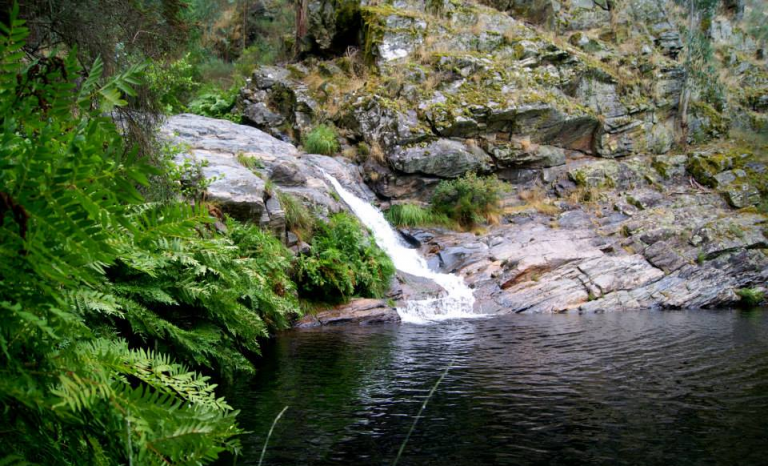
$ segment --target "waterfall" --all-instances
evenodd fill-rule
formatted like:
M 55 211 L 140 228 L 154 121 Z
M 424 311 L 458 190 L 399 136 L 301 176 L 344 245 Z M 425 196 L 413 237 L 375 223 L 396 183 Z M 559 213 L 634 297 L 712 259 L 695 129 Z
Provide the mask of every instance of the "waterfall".
M 420 323 L 437 320 L 456 318 L 477 317 L 481 315 L 473 312 L 474 296 L 472 291 L 459 276 L 452 274 L 442 274 L 430 270 L 424 258 L 420 256 L 416 250 L 408 248 L 401 237 L 391 226 L 379 210 L 341 186 L 337 179 L 326 173 L 327 178 L 341 197 L 363 224 L 367 226 L 373 233 L 377 243 L 389 256 L 398 270 L 416 276 L 430 279 L 446 290 L 446 295 L 439 298 L 408 301 L 405 306 L 397 310 L 403 322 Z

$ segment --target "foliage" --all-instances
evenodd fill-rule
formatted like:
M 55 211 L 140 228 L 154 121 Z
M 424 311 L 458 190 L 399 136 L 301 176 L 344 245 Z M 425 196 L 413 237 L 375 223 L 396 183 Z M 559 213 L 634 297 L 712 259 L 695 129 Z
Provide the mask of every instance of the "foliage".
M 443 215 L 456 222 L 463 227 L 470 228 L 484 221 L 490 220 L 499 213 L 501 196 L 506 189 L 503 183 L 494 176 L 480 177 L 473 173 L 469 173 L 463 177 L 452 180 L 445 180 L 440 182 L 434 191 L 431 201 L 433 211 L 439 215 Z
M 280 191 L 277 192 L 278 199 L 285 212 L 286 222 L 287 228 L 295 234 L 302 240 L 306 241 L 310 240 L 315 227 L 316 219 L 310 210 L 299 200 L 291 194 Z
M 147 207 L 135 187 L 157 171 L 138 161 L 135 151 L 125 150 L 121 134 L 106 114 L 125 103 L 122 94 L 132 95 L 142 67 L 134 66 L 108 80 L 102 80 L 103 65 L 97 60 L 78 88 L 73 82 L 81 71 L 73 54 L 45 56 L 26 64 L 22 59 L 22 44 L 28 33 L 14 11 L 0 35 L 0 119 L 3 123 L 0 139 L 0 321 L 0 416 L 3 463 L 28 461 L 43 464 L 210 464 L 222 450 L 237 451 L 235 412 L 222 400 L 217 398 L 208 379 L 154 350 L 140 349 L 133 333 L 109 322 L 136 322 L 142 317 L 133 310 L 146 298 L 126 290 L 114 295 L 106 293 L 108 276 L 121 266 L 145 275 L 163 276 L 167 267 L 179 267 L 189 279 L 193 267 L 198 274 L 211 265 L 204 248 L 178 250 L 179 246 L 200 236 L 196 227 L 209 221 L 206 211 L 183 204 Z M 244 339 L 237 316 L 221 314 L 226 331 Z M 205 294 L 190 282 L 179 282 L 185 293 Z M 122 332 L 132 337 L 130 342 L 117 336 Z M 195 258 L 199 263 L 180 264 Z M 156 253 L 167 257 L 148 257 Z
M 252 171 L 259 169 L 263 169 L 264 165 L 260 158 L 242 153 L 239 153 L 236 157 L 239 163 L 243 166 L 247 168 Z
M 191 26 L 184 18 L 185 0 L 144 0 L 139 2 L 119 0 L 23 0 L 21 18 L 27 20 L 32 31 L 25 47 L 26 56 L 32 60 L 39 59 L 45 60 L 59 52 L 76 53 L 80 64 L 92 64 L 99 58 L 103 61 L 103 77 L 115 76 L 146 60 L 163 61 L 175 59 L 187 43 Z M 162 99 L 175 97 L 161 94 L 150 86 L 140 86 L 127 100 L 127 105 L 114 108 L 111 114 L 126 139 L 137 146 L 142 157 L 151 157 L 156 148 L 154 129 L 165 104 L 161 103 Z M 87 70 L 94 76 L 98 72 Z M 3 11 L 9 2 L 4 2 Z
M 385 216 L 390 223 L 396 226 L 407 227 L 431 226 L 435 225 L 451 226 L 454 222 L 445 215 L 436 213 L 429 208 L 426 208 L 416 204 L 408 203 L 392 205 L 385 213 Z
M 765 295 L 764 291 L 754 288 L 744 288 L 736 291 L 736 293 L 740 298 L 740 303 L 746 307 L 750 307 L 749 308 L 758 306 L 765 299 Z
M 165 113 L 170 114 L 186 111 L 186 104 L 200 86 L 199 81 L 199 73 L 195 65 L 191 62 L 189 52 L 186 55 L 175 61 L 165 63 L 155 61 L 149 66 L 145 75 L 146 83 L 153 93 L 157 95 L 160 103 Z
M 328 222 L 318 221 L 311 244 L 311 253 L 298 257 L 296 265 L 296 276 L 300 297 L 329 302 L 347 302 L 352 296 L 373 297 L 381 297 L 389 288 L 391 279 L 394 274 L 394 266 L 389 258 L 376 244 L 372 237 L 366 235 L 356 219 L 345 213 L 340 213 L 331 217 Z
M 338 137 L 336 131 L 333 127 L 326 125 L 319 125 L 312 130 L 306 137 L 304 141 L 304 149 L 309 153 L 321 154 L 326 155 L 331 155 L 339 151 Z
M 233 86 L 226 90 L 223 90 L 214 86 L 208 86 L 189 103 L 188 110 L 193 113 L 204 116 L 215 118 L 224 118 L 239 123 L 240 121 L 240 115 L 232 113 L 236 100 L 240 85 L 238 80 Z
M 287 273 L 291 265 L 291 255 L 276 238 L 252 225 L 246 226 L 230 221 L 225 236 L 211 234 L 181 238 L 157 239 L 143 244 L 125 243 L 120 245 L 121 251 L 119 263 L 108 271 L 112 282 L 106 292 L 113 291 L 119 305 L 127 311 L 119 318 L 130 326 L 129 334 L 139 337 L 157 349 L 182 357 L 198 366 L 219 368 L 228 378 L 238 371 L 253 372 L 253 367 L 248 357 L 259 352 L 257 338 L 268 336 L 268 329 L 287 328 L 289 316 L 297 309 L 294 286 Z M 140 208 L 141 216 L 154 215 L 152 206 Z

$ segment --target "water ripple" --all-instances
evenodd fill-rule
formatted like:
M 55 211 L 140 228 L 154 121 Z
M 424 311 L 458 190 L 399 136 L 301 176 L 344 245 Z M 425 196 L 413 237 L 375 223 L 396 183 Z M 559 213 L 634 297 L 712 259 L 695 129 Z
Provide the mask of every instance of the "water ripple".
M 244 452 L 239 464 L 255 464 L 266 433 L 275 415 L 287 404 L 291 407 L 274 430 L 265 464 L 360 465 L 390 465 L 415 416 L 437 379 L 450 363 L 451 368 L 421 417 L 400 463 L 404 465 L 448 464 L 452 466 L 495 464 L 526 465 L 740 465 L 763 464 L 768 456 L 768 312 L 649 312 L 568 315 L 514 316 L 492 319 L 444 322 L 426 326 L 411 325 L 328 329 L 286 333 L 265 346 L 263 366 L 256 377 L 228 387 L 228 396 L 241 411 L 241 425 L 252 433 L 243 438 Z

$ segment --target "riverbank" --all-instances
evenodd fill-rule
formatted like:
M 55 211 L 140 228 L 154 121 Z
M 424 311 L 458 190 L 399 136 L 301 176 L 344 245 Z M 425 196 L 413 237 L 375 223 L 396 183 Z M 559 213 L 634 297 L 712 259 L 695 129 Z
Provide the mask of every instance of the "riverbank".
M 649 308 L 671 309 L 726 306 L 741 302 L 743 290 L 763 291 L 768 280 L 766 217 L 753 208 L 733 208 L 728 192 L 703 186 L 696 168 L 710 158 L 741 160 L 738 151 L 726 155 L 714 149 L 672 156 L 638 156 L 620 161 L 586 157 L 542 172 L 551 189 L 543 188 L 538 178 L 518 185 L 504 198 L 504 210 L 499 223 L 471 232 L 455 232 L 444 228 L 402 229 L 403 238 L 416 245 L 435 271 L 458 274 L 474 289 L 476 313 L 540 312 L 589 312 Z M 281 220 L 279 198 L 265 194 L 266 183 L 293 194 L 321 215 L 348 209 L 319 169 L 332 173 L 345 187 L 364 200 L 375 201 L 375 197 L 363 180 L 360 167 L 343 158 L 304 154 L 293 147 L 253 128 L 198 116 L 181 115 L 170 119 L 165 129 L 188 149 L 187 155 L 208 165 L 202 168 L 204 176 L 231 175 L 211 184 L 210 200 L 218 202 L 223 211 L 247 221 L 258 217 L 262 225 L 271 229 L 291 247 L 299 248 L 298 239 Z M 241 178 L 255 180 L 244 187 L 254 191 L 244 198 L 236 181 Z M 257 168 L 247 168 L 237 161 L 245 155 L 258 161 Z M 720 172 L 706 174 L 713 178 L 727 176 L 727 163 Z M 755 161 L 753 169 L 765 169 Z

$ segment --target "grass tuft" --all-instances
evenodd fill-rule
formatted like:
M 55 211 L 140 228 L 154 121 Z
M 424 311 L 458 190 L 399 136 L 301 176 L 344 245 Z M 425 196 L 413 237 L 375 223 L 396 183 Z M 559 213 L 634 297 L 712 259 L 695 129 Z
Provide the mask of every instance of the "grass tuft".
M 286 224 L 287 228 L 303 241 L 309 241 L 315 226 L 315 218 L 308 208 L 299 200 L 295 196 L 278 190 L 277 195 L 278 199 L 285 212 Z
M 450 226 L 454 223 L 447 216 L 433 212 L 432 210 L 416 204 L 408 203 L 394 205 L 385 212 L 385 216 L 391 224 L 400 227 L 442 226 Z
M 312 153 L 326 155 L 331 155 L 339 151 L 339 147 L 338 136 L 336 131 L 333 127 L 326 125 L 319 125 L 312 130 L 306 137 L 304 143 L 304 148 L 308 153 Z

